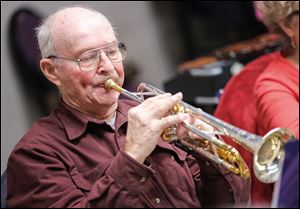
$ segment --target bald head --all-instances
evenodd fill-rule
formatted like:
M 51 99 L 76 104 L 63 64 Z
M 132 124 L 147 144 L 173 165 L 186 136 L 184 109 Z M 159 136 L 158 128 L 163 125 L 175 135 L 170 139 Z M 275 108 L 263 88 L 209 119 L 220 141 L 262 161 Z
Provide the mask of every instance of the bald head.
M 37 29 L 37 35 L 41 52 L 43 57 L 47 57 L 54 54 L 58 53 L 69 53 L 65 50 L 72 50 L 77 51 L 76 46 L 78 42 L 89 34 L 99 32 L 102 34 L 110 34 L 114 33 L 113 29 L 110 23 L 106 17 L 99 12 L 95 10 L 89 8 L 77 6 L 61 9 L 56 12 L 48 17 Z M 86 43 L 86 47 L 89 47 L 88 43 Z

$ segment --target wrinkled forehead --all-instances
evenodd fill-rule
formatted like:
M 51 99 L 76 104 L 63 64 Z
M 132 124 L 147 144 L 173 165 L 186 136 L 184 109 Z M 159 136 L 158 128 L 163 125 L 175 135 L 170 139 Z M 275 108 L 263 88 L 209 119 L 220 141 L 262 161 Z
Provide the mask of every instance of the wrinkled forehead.
M 66 44 L 69 42 L 73 42 L 81 39 L 87 36 L 92 33 L 103 35 L 107 34 L 109 36 L 114 36 L 114 32 L 112 27 L 106 17 L 99 13 L 94 12 L 87 9 L 81 8 L 74 8 L 70 9 L 64 10 L 56 14 L 53 24 L 52 29 L 52 34 L 54 45 Z
M 55 23 L 54 23 L 57 27 L 62 26 L 70 26 L 76 24 L 77 22 L 79 23 L 92 20 L 93 19 L 97 19 L 97 21 L 101 22 L 101 23 L 110 25 L 109 22 L 105 16 L 100 13 L 83 8 L 78 7 L 80 8 L 74 7 L 76 8 L 68 8 L 59 12 L 58 12 L 54 15 Z

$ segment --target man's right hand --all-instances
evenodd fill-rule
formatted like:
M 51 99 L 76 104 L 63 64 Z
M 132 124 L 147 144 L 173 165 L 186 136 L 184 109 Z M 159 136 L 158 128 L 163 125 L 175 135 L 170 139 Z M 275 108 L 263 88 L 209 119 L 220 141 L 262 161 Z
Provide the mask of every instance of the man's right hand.
M 149 98 L 139 105 L 129 110 L 128 115 L 128 125 L 127 132 L 126 141 L 124 149 L 126 153 L 139 162 L 143 163 L 146 158 L 155 148 L 161 136 L 161 132 L 166 128 L 179 123 L 187 119 L 188 115 L 184 113 L 181 113 L 173 115 L 167 115 L 168 111 L 172 109 L 182 98 L 182 93 L 178 93 L 172 96 L 171 94 L 167 93 L 153 97 Z

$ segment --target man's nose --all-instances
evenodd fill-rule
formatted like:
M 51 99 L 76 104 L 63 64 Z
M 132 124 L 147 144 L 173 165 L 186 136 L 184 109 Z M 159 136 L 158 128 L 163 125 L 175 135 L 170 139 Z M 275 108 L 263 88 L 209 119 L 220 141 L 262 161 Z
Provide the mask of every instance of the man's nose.
M 114 70 L 114 66 L 112 62 L 105 52 L 103 51 L 102 51 L 99 58 L 100 59 L 100 63 L 98 68 L 97 71 L 99 73 L 106 71 L 110 71 Z

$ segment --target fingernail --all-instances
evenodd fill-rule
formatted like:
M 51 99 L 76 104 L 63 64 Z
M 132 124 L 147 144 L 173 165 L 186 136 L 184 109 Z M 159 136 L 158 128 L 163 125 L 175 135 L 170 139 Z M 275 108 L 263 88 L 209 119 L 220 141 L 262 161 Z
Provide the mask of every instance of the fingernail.
M 182 96 L 182 92 L 179 92 L 174 95 L 178 98 L 182 98 L 183 94 Z

